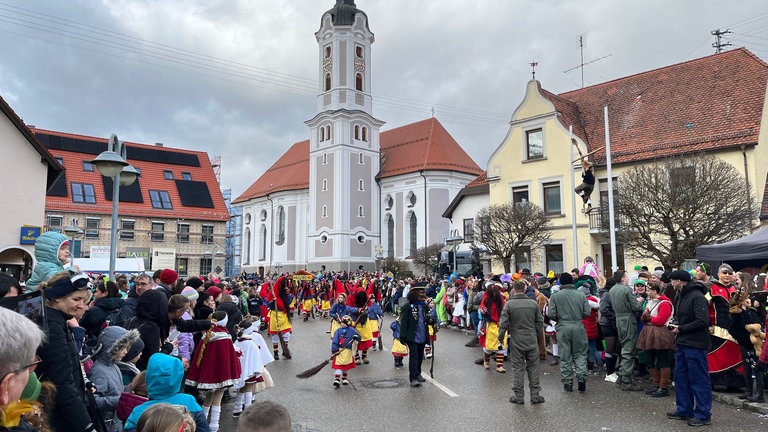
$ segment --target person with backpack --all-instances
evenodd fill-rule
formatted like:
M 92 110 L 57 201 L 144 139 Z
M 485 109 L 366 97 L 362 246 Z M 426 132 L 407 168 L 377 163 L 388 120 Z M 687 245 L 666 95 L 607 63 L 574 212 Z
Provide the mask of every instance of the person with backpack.
M 128 297 L 123 301 L 123 305 L 118 312 L 111 312 L 109 318 L 109 323 L 116 326 L 125 327 L 129 320 L 135 316 L 136 316 L 136 305 L 139 300 L 139 296 L 152 289 L 152 280 L 149 275 L 145 273 L 142 273 L 137 276 L 134 284 L 128 292 Z
M 101 280 L 96 284 L 95 295 L 95 301 L 85 313 L 80 321 L 80 326 L 84 328 L 86 332 L 87 344 L 94 346 L 103 328 L 109 325 L 115 325 L 122 326 L 123 323 L 112 323 L 110 320 L 110 315 L 119 314 L 119 310 L 123 307 L 125 301 L 120 298 L 118 286 L 115 282 Z
M 125 326 L 129 329 L 138 329 L 141 339 L 144 343 L 144 348 L 142 351 L 142 355 L 136 365 L 139 370 L 146 370 L 149 359 L 152 355 L 158 352 L 162 352 L 168 354 L 172 352 L 174 348 L 173 344 L 166 340 L 169 331 L 168 308 L 168 299 L 163 293 L 157 290 L 149 290 L 139 296 L 136 309 L 136 316 L 131 319 Z

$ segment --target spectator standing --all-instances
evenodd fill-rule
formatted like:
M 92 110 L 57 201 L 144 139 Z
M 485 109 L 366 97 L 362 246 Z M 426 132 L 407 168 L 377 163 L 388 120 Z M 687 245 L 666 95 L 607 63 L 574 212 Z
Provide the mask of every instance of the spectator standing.
M 677 293 L 675 302 L 672 332 L 676 335 L 675 369 L 674 369 L 676 409 L 667 413 L 667 418 L 685 420 L 689 426 L 701 426 L 711 424 L 712 391 L 708 368 L 707 353 L 710 345 L 709 330 L 710 322 L 706 297 L 707 287 L 699 281 L 691 281 L 691 274 L 682 270 L 675 270 L 668 276 Z
M 45 335 L 33 322 L 21 315 L 8 309 L 0 308 L 0 326 L 6 334 L 3 343 L 0 343 L 0 393 L 0 420 L 7 421 L 6 414 L 12 411 L 21 414 L 34 411 L 34 407 L 25 400 L 20 400 L 25 388 L 39 362 L 35 353 Z M 18 424 L 8 424 L 9 430 L 29 431 L 33 428 L 24 418 L 20 416 Z
M 654 387 L 644 392 L 653 397 L 665 397 L 669 395 L 668 389 L 671 379 L 671 367 L 674 350 L 674 336 L 667 326 L 673 316 L 673 306 L 671 302 L 661 291 L 661 285 L 657 282 L 653 281 L 648 284 L 646 291 L 649 299 L 640 319 L 644 325 L 638 337 L 637 346 L 645 352 L 645 362 Z
M 46 302 L 45 313 L 47 326 L 46 340 L 38 349 L 37 354 L 41 361 L 37 370 L 42 381 L 49 381 L 56 385 L 57 390 L 51 422 L 55 432 L 69 432 L 92 431 L 94 427 L 86 405 L 85 382 L 78 355 L 79 351 L 75 343 L 71 328 L 67 321 L 81 313 L 85 308 L 84 300 L 89 293 L 87 280 L 84 276 L 72 282 L 69 271 L 55 274 L 50 280 L 41 284 L 38 288 L 44 290 Z
M 637 351 L 636 345 L 638 334 L 637 316 L 642 312 L 643 304 L 633 292 L 632 288 L 627 285 L 628 275 L 622 270 L 618 270 L 613 274 L 617 284 L 610 290 L 611 304 L 616 317 L 617 336 L 621 346 L 621 363 L 618 372 L 618 383 L 623 391 L 642 391 L 641 387 L 633 381 L 633 377 Z
M 588 341 L 582 319 L 589 316 L 591 309 L 585 296 L 574 288 L 572 275 L 568 273 L 562 273 L 559 278 L 560 288 L 557 292 L 553 293 L 549 303 L 548 312 L 549 317 L 556 322 L 556 329 L 560 350 L 560 366 L 561 378 L 565 392 L 573 392 L 574 369 L 578 385 L 578 391 L 585 392 L 588 374 L 587 363 Z
M 539 335 L 543 335 L 543 319 L 537 303 L 529 299 L 525 294 L 526 285 L 520 281 L 513 283 L 514 294 L 506 303 L 502 311 L 499 326 L 499 344 L 502 345 L 507 332 L 510 336 L 509 357 L 512 365 L 513 377 L 513 395 L 509 401 L 515 404 L 524 404 L 524 388 L 525 376 L 527 373 L 530 391 L 530 403 L 535 404 L 543 403 L 545 399 L 540 395 L 541 387 L 539 379 L 539 367 L 541 354 L 539 344 Z M 546 359 L 546 350 L 542 354 Z

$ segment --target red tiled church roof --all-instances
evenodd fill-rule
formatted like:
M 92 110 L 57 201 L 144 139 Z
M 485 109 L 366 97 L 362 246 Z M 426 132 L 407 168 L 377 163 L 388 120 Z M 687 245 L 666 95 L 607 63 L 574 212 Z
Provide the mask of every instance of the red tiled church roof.
M 119 206 L 119 216 L 124 217 L 149 217 L 215 221 L 229 221 L 229 214 L 207 153 L 204 152 L 126 142 L 128 162 L 142 172 L 138 180 L 143 203 L 125 202 L 122 195 Z M 95 169 L 91 172 L 83 170 L 83 161 L 93 160 L 97 155 L 89 153 L 74 151 L 70 148 L 65 149 L 53 148 L 49 145 L 49 150 L 54 156 L 63 158 L 66 170 L 67 196 L 55 196 L 49 194 L 46 198 L 46 211 L 79 212 L 91 214 L 112 214 L 112 201 L 106 199 L 104 184 L 100 173 Z M 175 181 L 182 180 L 182 172 L 190 173 L 192 182 L 204 182 L 210 195 L 212 207 L 200 207 L 182 204 L 182 200 Z M 108 139 L 33 128 L 31 132 L 44 141 L 60 138 L 70 138 L 89 146 L 99 147 L 106 151 Z M 132 158 L 132 149 L 149 149 L 157 152 L 160 158 L 166 155 L 173 154 L 189 155 L 191 160 L 197 159 L 199 166 L 147 161 Z M 71 182 L 93 184 L 96 197 L 96 204 L 74 203 L 72 199 Z M 173 209 L 161 209 L 153 208 L 148 190 L 168 191 Z M 167 170 L 172 171 L 174 180 L 166 180 L 163 173 Z
M 403 174 L 427 170 L 437 170 L 456 171 L 474 175 L 478 175 L 483 172 L 446 130 L 436 118 L 431 118 L 381 133 L 380 137 L 382 158 L 382 168 L 377 177 L 381 179 Z
M 293 144 L 290 149 L 286 152 L 260 177 L 242 194 L 237 199 L 233 200 L 233 204 L 243 202 L 256 197 L 262 197 L 275 192 L 306 189 L 309 189 L 309 139 Z
M 768 75 L 768 65 L 745 48 L 741 48 L 636 74 L 585 88 L 555 95 L 546 91 L 542 92 L 555 106 L 565 127 L 573 125 L 575 134 L 585 141 L 591 150 L 605 145 L 603 106 L 608 106 L 612 158 L 612 162 L 618 164 L 701 151 L 757 144 Z M 605 162 L 605 151 L 595 153 L 597 164 Z
M 424 170 L 456 171 L 469 174 L 478 175 L 483 172 L 446 130 L 437 119 L 432 118 L 380 133 L 380 140 L 382 167 L 376 178 L 381 179 Z M 282 191 L 307 189 L 309 185 L 309 140 L 295 144 L 242 194 L 232 202 L 239 203 L 275 192 Z

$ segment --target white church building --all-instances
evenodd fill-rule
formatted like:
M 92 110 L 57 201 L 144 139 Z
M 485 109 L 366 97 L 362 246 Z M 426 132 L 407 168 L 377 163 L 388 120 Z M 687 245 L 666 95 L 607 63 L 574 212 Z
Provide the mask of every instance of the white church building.
M 318 45 L 318 71 L 319 91 L 316 115 L 305 122 L 309 129 L 309 139 L 294 144 L 232 204 L 242 207 L 243 221 L 241 262 L 243 271 L 260 273 L 326 269 L 336 271 L 375 270 L 377 258 L 391 257 L 408 260 L 418 248 L 437 243 L 442 244 L 449 235 L 451 224 L 442 214 L 463 187 L 483 172 L 434 117 L 386 131 L 380 131 L 385 122 L 373 116 L 371 90 L 371 47 L 374 41 L 367 15 L 356 7 L 354 0 L 337 0 L 336 5 L 322 15 L 320 28 L 315 34 Z

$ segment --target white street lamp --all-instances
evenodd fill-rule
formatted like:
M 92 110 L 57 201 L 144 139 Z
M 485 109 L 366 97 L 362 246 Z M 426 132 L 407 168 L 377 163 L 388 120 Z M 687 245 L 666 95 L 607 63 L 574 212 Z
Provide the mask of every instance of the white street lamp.
M 95 165 L 102 176 L 112 178 L 113 183 L 112 206 L 112 213 L 109 273 L 110 280 L 114 277 L 117 252 L 117 227 L 119 195 L 119 185 L 127 186 L 130 185 L 140 176 L 140 172 L 130 165 L 127 161 L 127 146 L 125 146 L 123 141 L 118 140 L 116 134 L 112 134 L 109 140 L 107 150 L 103 152 L 90 162 Z

